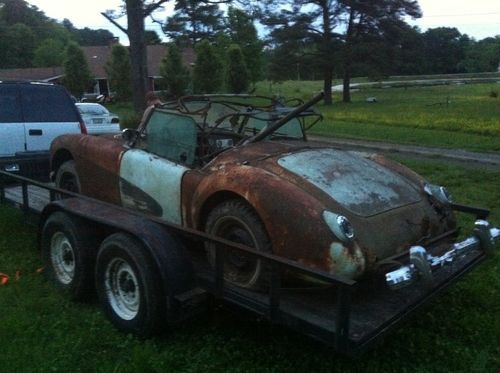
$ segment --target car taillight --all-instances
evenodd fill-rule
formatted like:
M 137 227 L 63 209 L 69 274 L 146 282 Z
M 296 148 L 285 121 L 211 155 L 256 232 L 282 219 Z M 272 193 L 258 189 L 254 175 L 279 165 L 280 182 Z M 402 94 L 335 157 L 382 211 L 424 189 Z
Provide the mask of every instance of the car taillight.
M 80 121 L 79 124 L 80 129 L 81 133 L 82 134 L 86 134 L 84 135 L 88 134 L 87 129 L 83 121 Z

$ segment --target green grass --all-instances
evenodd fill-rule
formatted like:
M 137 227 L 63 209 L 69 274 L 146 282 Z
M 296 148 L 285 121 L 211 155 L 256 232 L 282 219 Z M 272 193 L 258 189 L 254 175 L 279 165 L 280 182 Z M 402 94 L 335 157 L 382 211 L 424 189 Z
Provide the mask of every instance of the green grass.
M 382 89 L 374 88 L 364 88 L 352 94 L 352 102 L 348 104 L 341 103 L 341 93 L 334 93 L 334 104 L 329 107 L 317 104 L 317 110 L 324 114 L 324 121 L 312 129 L 310 133 L 327 136 L 356 138 L 431 146 L 459 148 L 477 151 L 500 152 L 500 98 L 490 97 L 491 92 L 500 92 L 500 84 L 474 84 Z M 259 83 L 257 92 L 261 94 L 278 94 L 290 97 L 310 98 L 313 93 L 321 91 L 321 82 L 294 82 L 290 81 L 277 85 Z M 377 97 L 377 103 L 366 103 L 367 97 Z
M 341 93 L 334 93 L 334 105 L 327 107 L 320 104 L 315 108 L 324 115 L 324 120 L 313 128 L 310 133 L 317 135 L 371 140 L 436 147 L 463 149 L 482 152 L 500 152 L 500 97 L 491 97 L 492 92 L 500 93 L 500 85 L 493 83 L 487 84 L 475 84 L 390 88 L 363 88 L 352 93 L 352 102 L 348 104 L 341 103 Z M 260 82 L 256 85 L 256 94 L 271 96 L 277 95 L 289 98 L 301 98 L 306 100 L 322 90 L 322 81 L 287 81 L 282 83 Z M 110 110 L 120 116 L 122 128 L 136 128 L 141 118 L 135 114 L 130 103 L 116 103 L 107 105 Z M 367 97 L 377 97 L 377 103 L 366 103 Z M 356 78 L 352 82 L 366 82 L 367 78 Z M 341 80 L 336 79 L 333 84 L 341 84 Z M 433 78 L 433 76 L 424 76 L 417 79 Z
M 35 229 L 22 223 L 20 211 L 0 205 L 0 271 L 13 276 L 8 286 L 0 286 L 0 372 L 66 372 L 163 372 L 180 371 L 184 372 L 257 371 L 269 372 L 336 371 L 385 372 L 491 372 L 500 370 L 499 343 L 500 320 L 498 316 L 500 283 L 498 275 L 500 261 L 498 256 L 482 265 L 416 316 L 401 329 L 387 337 L 385 342 L 356 361 L 333 354 L 330 349 L 303 336 L 223 309 L 218 309 L 182 326 L 171 334 L 145 341 L 118 332 L 103 318 L 96 303 L 70 303 L 38 273 L 41 263 L 36 247 Z M 433 182 L 448 185 L 457 201 L 492 208 L 491 221 L 500 226 L 500 173 L 467 169 L 434 162 L 404 161 Z M 461 215 L 461 222 L 470 226 L 472 219 Z M 16 270 L 21 273 L 18 281 L 14 275 Z

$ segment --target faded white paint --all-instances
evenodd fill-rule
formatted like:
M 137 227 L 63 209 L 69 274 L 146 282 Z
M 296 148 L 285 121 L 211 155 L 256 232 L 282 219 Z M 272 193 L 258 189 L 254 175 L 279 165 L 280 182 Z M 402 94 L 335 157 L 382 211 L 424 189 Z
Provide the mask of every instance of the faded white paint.
M 420 201 L 419 193 L 404 177 L 374 162 L 355 153 L 328 148 L 313 150 L 287 155 L 279 159 L 278 163 L 284 168 L 308 181 L 326 193 L 350 211 L 361 216 L 369 216 Z
M 178 224 L 182 224 L 181 199 L 181 183 L 184 173 L 189 170 L 188 168 L 138 149 L 133 149 L 126 152 L 123 157 L 120 168 L 120 177 L 140 193 L 130 193 L 130 188 L 124 188 L 124 183 L 120 183 L 120 190 L 123 206 L 141 210 L 147 210 L 145 204 L 150 198 L 162 208 L 161 217 L 167 221 Z M 143 197 L 147 198 L 146 202 Z

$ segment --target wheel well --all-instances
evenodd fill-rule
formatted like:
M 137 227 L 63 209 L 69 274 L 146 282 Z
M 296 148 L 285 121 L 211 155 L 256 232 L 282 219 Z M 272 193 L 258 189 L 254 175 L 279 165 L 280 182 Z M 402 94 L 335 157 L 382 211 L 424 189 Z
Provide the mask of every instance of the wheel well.
M 52 158 L 51 163 L 51 170 L 55 172 L 56 172 L 63 163 L 69 160 L 73 159 L 72 155 L 69 151 L 65 149 L 60 149 L 62 150 L 58 150 Z
M 246 205 L 253 210 L 260 219 L 260 214 L 256 210 L 245 198 L 238 194 L 233 192 L 227 191 L 221 191 L 214 194 L 207 199 L 204 204 L 201 210 L 197 223 L 197 229 L 202 230 L 204 229 L 210 211 L 214 209 L 218 205 L 225 201 L 234 199 L 238 200 Z

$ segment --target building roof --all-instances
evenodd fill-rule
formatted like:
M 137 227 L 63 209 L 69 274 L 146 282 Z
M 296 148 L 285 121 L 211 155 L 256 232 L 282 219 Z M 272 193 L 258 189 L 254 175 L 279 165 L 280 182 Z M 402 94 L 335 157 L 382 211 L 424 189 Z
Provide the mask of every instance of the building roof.
M 33 80 L 47 82 L 51 81 L 56 80 L 63 76 L 63 71 L 62 67 L 46 67 L 42 68 L 33 68 L 11 69 L 0 69 L 0 80 Z
M 36 68 L 14 69 L 0 69 L 0 80 L 34 80 L 48 82 L 59 78 L 64 75 L 62 67 L 52 67 L 48 68 Z M 105 68 L 107 62 L 111 56 L 111 52 L 112 46 L 88 46 L 81 47 L 85 56 L 92 76 L 96 79 L 106 79 L 107 75 Z M 147 47 L 148 76 L 153 77 L 160 77 L 160 67 L 162 59 L 167 55 L 168 47 L 164 45 L 151 45 Z M 184 63 L 189 66 L 195 61 L 195 51 L 191 48 L 187 48 L 182 51 Z

